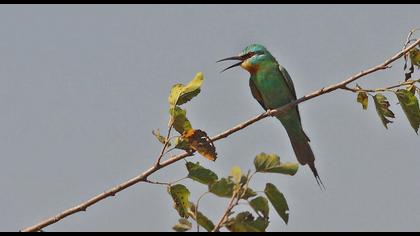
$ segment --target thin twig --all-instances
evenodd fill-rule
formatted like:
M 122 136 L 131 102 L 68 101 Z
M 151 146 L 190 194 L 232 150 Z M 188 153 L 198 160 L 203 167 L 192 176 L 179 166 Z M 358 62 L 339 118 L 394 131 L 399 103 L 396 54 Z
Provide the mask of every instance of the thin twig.
M 147 179 L 143 181 L 150 184 L 161 185 L 169 186 L 170 184 L 171 183 L 160 182 L 148 180 Z
M 416 29 L 412 29 L 407 36 L 406 41 L 404 45 L 403 50 L 406 49 L 410 42 L 414 40 L 412 39 L 411 38 L 411 37 L 415 32 L 420 30 L 420 28 L 414 28 Z
M 170 182 L 170 185 L 172 185 L 179 182 L 188 178 L 189 177 L 183 177 L 179 179 L 174 181 Z
M 170 142 L 170 137 L 171 131 L 173 127 L 173 125 L 172 123 L 169 127 L 167 135 L 165 141 L 164 145 L 159 156 L 156 161 L 155 166 L 159 166 L 162 158 L 165 154 L 166 149 L 168 146 Z
M 216 225 L 212 231 L 213 232 L 218 232 L 223 225 L 226 221 L 228 217 L 228 216 L 234 207 L 238 204 L 240 199 L 239 194 L 241 189 L 239 188 L 238 190 L 234 191 L 230 200 L 222 216 L 219 221 Z
M 247 181 L 245 183 L 239 184 L 236 186 L 238 187 L 232 194 L 232 196 L 230 200 L 224 213 L 220 219 L 218 223 L 212 231 L 213 232 L 218 232 L 223 225 L 227 222 L 228 218 L 232 211 L 234 207 L 238 205 L 240 200 L 244 197 L 248 189 L 248 186 L 250 181 L 252 177 L 256 172 L 255 172 L 250 176 L 250 172 L 249 170 L 246 177 Z
M 377 71 L 387 69 L 389 65 L 404 55 L 410 50 L 420 44 L 420 40 L 418 40 L 395 55 L 381 64 L 380 64 L 365 71 L 362 71 L 352 76 L 341 82 L 321 89 L 308 94 L 292 102 L 274 110 L 270 110 L 236 126 L 222 133 L 217 135 L 212 138 L 213 142 L 227 137 L 257 122 L 258 121 L 270 116 L 279 115 L 284 113 L 293 107 L 301 103 L 319 96 L 336 90 L 345 88 L 348 84 Z M 86 211 L 87 208 L 107 198 L 115 195 L 125 189 L 140 182 L 146 181 L 148 177 L 157 171 L 165 167 L 194 154 L 194 150 L 190 152 L 185 152 L 170 158 L 160 163 L 157 163 L 143 173 L 92 198 L 55 216 L 49 218 L 41 222 L 22 230 L 24 232 L 34 232 L 39 231 L 47 226 L 55 223 L 65 218 L 78 212 Z M 158 159 L 162 158 L 160 155 Z
M 208 192 L 204 192 L 198 199 L 196 203 L 195 207 L 194 211 L 195 209 L 194 215 L 195 213 L 195 220 L 197 224 L 197 232 L 200 232 L 199 227 L 200 229 L 200 226 L 198 222 L 198 214 L 199 204 L 202 198 L 206 195 L 210 193 L 211 192 L 206 191 Z
M 357 93 L 358 92 L 379 92 L 388 91 L 392 91 L 392 89 L 397 88 L 404 86 L 407 86 L 412 85 L 416 83 L 420 83 L 420 79 L 416 80 L 409 80 L 405 82 L 403 82 L 399 84 L 383 88 L 371 89 L 367 89 L 355 88 L 351 88 L 346 86 L 342 88 L 342 89 Z

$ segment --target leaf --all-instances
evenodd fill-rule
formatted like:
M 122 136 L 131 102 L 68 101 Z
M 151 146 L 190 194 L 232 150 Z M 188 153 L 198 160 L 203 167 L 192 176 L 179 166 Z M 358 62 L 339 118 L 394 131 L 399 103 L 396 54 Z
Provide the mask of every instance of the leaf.
M 203 167 L 198 163 L 186 162 L 186 167 L 189 173 L 187 177 L 191 179 L 206 185 L 210 185 L 218 180 L 218 176 L 213 172 L 210 170 Z
M 289 210 L 287 202 L 284 196 L 273 184 L 269 183 L 267 183 L 264 191 L 268 199 L 273 206 L 276 211 L 279 215 L 284 221 L 287 225 L 289 218 Z
M 168 100 L 171 109 L 178 105 L 181 105 L 189 101 L 200 93 L 200 88 L 203 81 L 203 75 L 201 72 L 196 74 L 195 78 L 189 83 L 185 86 L 182 84 L 177 84 L 172 87 L 170 93 Z
M 215 226 L 213 222 L 207 217 L 199 211 L 196 212 L 196 209 L 194 204 L 190 202 L 190 209 L 191 207 L 190 215 L 198 224 L 209 232 L 211 232 L 214 228 Z
M 389 109 L 390 105 L 385 96 L 380 93 L 378 93 L 373 97 L 374 99 L 375 105 L 377 113 L 386 129 L 387 128 L 388 128 L 387 124 L 389 123 L 393 123 L 393 122 L 386 118 L 395 118 L 395 116 L 393 112 Z
M 176 131 L 181 134 L 184 132 L 192 129 L 191 123 L 190 122 L 186 116 L 186 110 L 183 109 L 177 106 L 175 108 L 170 110 L 171 118 L 170 123 L 174 125 L 173 126 Z
M 263 172 L 272 173 L 277 173 L 291 175 L 293 176 L 297 172 L 298 168 L 298 164 L 294 163 L 281 163 L 280 161 L 280 157 L 274 154 L 268 154 L 262 153 L 258 155 L 257 155 L 255 159 L 254 160 L 254 164 L 257 172 L 260 172 L 265 173 Z
M 235 182 L 235 183 L 239 183 L 241 180 L 242 176 L 242 172 L 240 168 L 241 167 L 235 166 L 231 168 L 230 176 L 232 176 Z
M 226 227 L 229 231 L 234 232 L 265 232 L 266 228 L 267 228 L 269 223 L 267 219 L 264 219 L 259 217 L 255 220 L 254 221 L 254 216 L 249 212 L 245 211 L 247 212 L 242 212 L 238 214 L 237 215 L 234 219 L 231 219 L 227 222 Z
M 160 134 L 160 130 L 158 128 L 155 132 L 153 129 L 152 133 L 157 139 L 160 143 L 165 144 L 166 142 L 166 137 L 165 137 Z
M 209 192 L 210 192 L 216 195 L 216 196 L 228 198 L 232 197 L 233 191 L 235 184 L 231 179 L 223 178 L 210 185 L 209 186 Z
M 212 141 L 204 131 L 200 130 L 197 130 L 191 129 L 183 133 L 182 137 L 188 142 L 191 148 L 199 153 L 204 157 L 212 161 L 216 161 L 217 157 L 216 149 Z
M 188 218 L 188 213 L 190 209 L 189 204 L 189 197 L 190 193 L 188 189 L 183 185 L 179 184 L 171 186 L 168 187 L 168 191 L 172 197 L 173 200 L 175 204 L 175 208 L 181 217 L 186 218 Z
M 268 218 L 269 216 L 269 208 L 268 201 L 265 197 L 261 196 L 258 197 L 253 199 L 249 202 L 251 207 L 257 212 L 261 213 L 264 217 L 264 218 Z
M 234 181 L 233 183 L 231 176 L 230 178 L 223 178 L 214 183 L 210 185 L 209 186 L 209 191 L 219 197 L 231 198 L 236 185 Z M 241 199 L 246 199 L 257 196 L 257 194 L 255 191 L 248 187 L 243 195 Z M 239 194 L 243 194 L 243 190 L 240 191 Z
M 253 190 L 251 188 L 247 187 L 247 188 L 244 195 L 240 198 L 242 199 L 246 199 L 257 196 L 257 193 Z
M 184 104 L 189 101 L 200 93 L 200 89 L 203 81 L 203 75 L 200 71 L 199 73 L 197 73 L 192 81 L 184 87 L 182 92 L 179 97 L 177 104 L 177 105 L 181 105 Z
M 190 230 L 192 227 L 192 223 L 187 220 L 188 219 L 182 218 L 180 220 L 179 218 L 179 223 L 173 226 L 172 229 L 176 231 L 177 232 L 184 232 Z
M 236 184 L 232 179 L 232 177 L 228 177 L 230 178 L 223 178 L 214 183 L 210 185 L 209 186 L 209 192 L 210 192 L 220 197 L 231 198 L 233 194 Z M 243 195 L 241 199 L 247 199 L 253 197 L 257 195 L 255 191 L 248 187 Z M 243 192 L 243 191 L 239 193 L 240 194 L 244 193 Z
M 357 95 L 357 102 L 361 103 L 364 110 L 366 110 L 368 107 L 368 96 L 366 92 L 358 92 Z
M 412 65 L 416 65 L 419 69 L 420 67 L 420 49 L 418 48 L 414 48 L 410 50 L 410 58 Z
M 181 137 L 178 137 L 171 139 L 170 144 L 169 146 L 174 147 L 178 149 L 185 150 L 191 150 L 190 146 L 189 146 L 188 142 Z
M 175 84 L 171 89 L 170 94 L 168 98 L 168 101 L 170 106 L 170 110 L 174 108 L 178 104 L 178 100 L 180 96 L 184 89 L 184 85 L 182 84 Z
M 402 108 L 412 127 L 418 135 L 418 132 L 420 124 L 420 112 L 419 103 L 417 97 L 410 92 L 410 91 L 402 89 L 398 89 L 395 93 L 396 93 L 397 97 Z
M 168 147 L 172 147 L 183 150 L 191 150 L 190 146 L 189 145 L 186 140 L 183 140 L 181 136 L 177 137 L 173 137 L 169 139 Z M 157 139 L 160 143 L 165 144 L 166 140 L 167 140 L 166 137 L 162 136 L 160 133 L 159 129 L 155 130 L 157 131 L 152 131 L 152 133 Z
M 414 84 L 412 84 L 408 86 L 407 89 L 407 90 L 413 94 L 414 95 L 415 95 L 417 88 Z

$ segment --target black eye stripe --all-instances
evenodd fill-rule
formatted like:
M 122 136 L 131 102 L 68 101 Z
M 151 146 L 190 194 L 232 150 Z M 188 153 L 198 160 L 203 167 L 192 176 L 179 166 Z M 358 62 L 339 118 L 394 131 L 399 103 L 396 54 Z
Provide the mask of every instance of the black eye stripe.
M 249 52 L 241 56 L 242 60 L 245 60 L 250 58 L 255 55 L 255 52 Z

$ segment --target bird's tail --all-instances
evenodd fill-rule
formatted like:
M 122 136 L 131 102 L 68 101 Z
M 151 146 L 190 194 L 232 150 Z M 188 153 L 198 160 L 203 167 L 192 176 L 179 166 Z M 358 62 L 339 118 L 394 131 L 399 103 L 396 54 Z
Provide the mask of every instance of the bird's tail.
M 317 182 L 321 189 L 326 189 L 321 179 L 315 166 L 315 158 L 312 150 L 309 143 L 311 141 L 308 137 L 304 132 L 302 128 L 301 128 L 297 130 L 288 128 L 288 126 L 285 126 L 292 145 L 294 151 L 298 161 L 301 165 L 305 165 L 308 164 Z

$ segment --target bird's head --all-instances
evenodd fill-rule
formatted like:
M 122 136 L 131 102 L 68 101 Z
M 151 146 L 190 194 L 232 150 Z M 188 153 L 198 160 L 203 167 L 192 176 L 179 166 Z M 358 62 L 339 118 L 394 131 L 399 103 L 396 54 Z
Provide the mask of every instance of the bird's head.
M 222 72 L 234 67 L 239 66 L 248 71 L 252 74 L 256 73 L 261 68 L 266 66 L 277 65 L 277 61 L 265 47 L 259 44 L 252 44 L 244 48 L 244 49 L 238 56 L 230 57 L 217 61 L 219 62 L 229 60 L 239 60 L 239 62 L 223 70 Z

